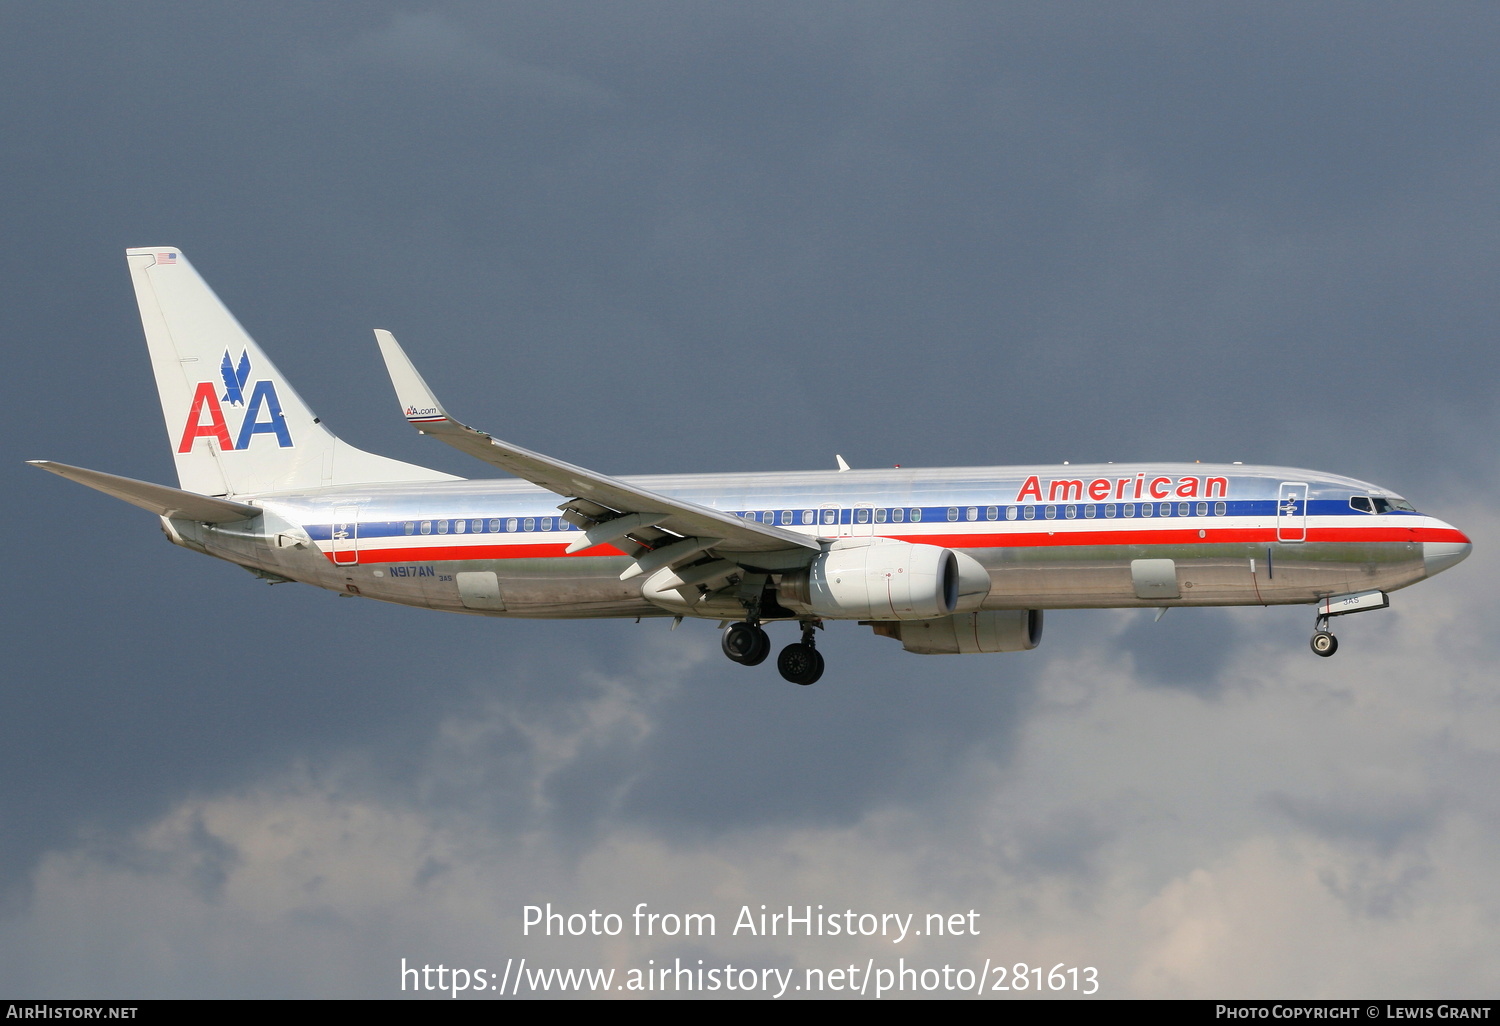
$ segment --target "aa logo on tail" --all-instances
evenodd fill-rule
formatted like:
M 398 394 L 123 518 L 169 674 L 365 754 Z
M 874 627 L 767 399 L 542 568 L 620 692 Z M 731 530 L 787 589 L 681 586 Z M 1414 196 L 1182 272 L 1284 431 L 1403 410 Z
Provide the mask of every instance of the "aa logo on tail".
M 225 394 L 220 398 L 218 384 L 211 381 L 199 382 L 193 395 L 178 453 L 190 453 L 196 438 L 205 437 L 215 440 L 223 452 L 247 449 L 256 434 L 274 434 L 281 448 L 293 446 L 273 380 L 254 381 L 246 406 L 245 387 L 250 383 L 251 365 L 247 350 L 243 351 L 237 364 L 226 349 L 220 370 Z M 225 415 L 224 404 L 234 407 L 247 406 L 239 423 L 237 437 L 232 438 Z

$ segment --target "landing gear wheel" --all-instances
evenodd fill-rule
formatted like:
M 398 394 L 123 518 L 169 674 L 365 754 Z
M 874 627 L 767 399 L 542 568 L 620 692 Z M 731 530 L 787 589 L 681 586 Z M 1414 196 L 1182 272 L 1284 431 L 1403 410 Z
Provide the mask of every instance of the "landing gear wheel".
M 821 676 L 824 669 L 824 658 L 811 644 L 795 643 L 784 648 L 778 657 L 777 666 L 781 676 L 790 682 L 804 686 L 814 684 Z
M 726 656 L 737 663 L 748 666 L 757 665 L 765 660 L 772 646 L 768 635 L 762 628 L 743 622 L 737 622 L 726 629 L 721 638 L 721 646 Z
M 1312 637 L 1310 644 L 1313 652 L 1322 657 L 1331 657 L 1337 651 L 1338 645 L 1336 637 L 1331 633 L 1325 630 L 1319 630 Z

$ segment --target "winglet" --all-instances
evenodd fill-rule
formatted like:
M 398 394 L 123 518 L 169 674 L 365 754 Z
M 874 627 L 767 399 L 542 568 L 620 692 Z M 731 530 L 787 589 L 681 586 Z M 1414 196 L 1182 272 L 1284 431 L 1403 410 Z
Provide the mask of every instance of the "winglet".
M 628 481 L 607 476 L 497 439 L 450 417 L 389 331 L 377 329 L 375 334 L 404 415 L 419 431 L 489 464 L 561 496 L 577 497 L 605 509 L 641 519 L 630 530 L 656 525 L 684 540 L 651 550 L 623 580 L 635 574 L 651 572 L 669 564 L 651 561 L 665 554 L 675 560 L 697 554 L 725 541 L 727 549 L 737 552 L 779 552 L 792 549 L 820 552 L 819 542 L 803 534 L 740 518 L 716 509 L 654 493 Z M 626 518 L 605 519 L 610 526 L 597 533 L 586 532 L 587 545 L 604 544 L 613 529 L 625 525 Z M 699 548 L 681 548 L 685 541 L 695 544 L 707 538 Z
M 406 355 L 392 333 L 383 329 L 374 330 L 389 375 L 406 419 L 420 429 L 421 425 L 451 420 L 425 381 Z

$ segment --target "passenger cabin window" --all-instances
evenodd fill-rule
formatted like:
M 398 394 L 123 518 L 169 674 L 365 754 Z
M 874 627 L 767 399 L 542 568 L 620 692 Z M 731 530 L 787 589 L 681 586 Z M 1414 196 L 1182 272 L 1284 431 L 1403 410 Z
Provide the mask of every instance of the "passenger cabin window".
M 812 510 L 803 510 L 801 516 L 801 523 L 805 525 L 811 525 L 814 521 L 814 515 Z
M 870 509 L 861 507 L 856 510 L 856 522 L 862 524 L 869 523 L 871 518 L 871 513 Z
M 950 522 L 956 522 L 959 517 L 959 511 L 957 507 L 949 507 L 947 511 L 947 520 Z
M 780 523 L 783 525 L 791 525 L 793 521 L 793 515 L 791 510 L 783 510 L 780 515 Z
M 1036 511 L 1036 507 L 1028 505 L 1029 506 L 1024 507 L 1024 519 L 1031 520 L 1035 519 Z
M 1097 507 L 1093 504 L 1089 504 L 1084 507 L 1084 517 L 1091 520 L 1097 516 Z
M 1136 507 L 1134 503 L 1127 503 L 1122 505 L 1121 509 L 1123 517 L 1128 518 L 1133 518 L 1136 514 Z
M 887 520 L 888 511 L 884 508 L 879 508 L 874 511 L 874 519 L 876 523 L 885 523 Z
M 1067 519 L 1075 519 L 1077 516 L 1078 508 L 1074 505 L 1067 505 L 1065 511 L 1065 515 Z
M 414 534 L 415 526 L 414 522 L 405 522 L 404 527 L 404 532 L 406 535 L 410 535 Z
M 525 518 L 524 523 L 524 531 L 528 533 L 535 531 L 535 518 Z
M 978 518 L 978 507 L 967 507 L 965 514 L 966 521 L 976 521 Z
M 457 520 L 454 526 L 455 533 L 461 534 L 466 533 L 467 527 L 467 521 L 463 520 Z
M 1155 511 L 1155 506 L 1151 503 L 1142 503 L 1140 512 L 1142 517 L 1150 517 L 1154 515 Z
M 995 521 L 998 517 L 998 509 L 994 506 L 990 506 L 986 508 L 986 519 L 989 521 Z
M 446 519 L 441 521 L 437 521 L 437 533 L 440 535 L 447 535 L 449 528 L 449 523 Z
M 518 532 L 519 528 L 519 520 L 516 518 L 509 518 L 506 522 L 506 531 L 513 533 Z
M 906 515 L 906 510 L 903 508 L 895 508 L 891 510 L 891 515 L 893 522 L 900 523 L 905 521 Z
M 1117 509 L 1116 505 L 1111 503 L 1104 506 L 1104 514 L 1105 518 L 1115 518 L 1117 513 Z
M 499 533 L 501 529 L 501 521 L 498 519 L 491 519 L 489 522 L 489 529 L 490 533 Z
M 1017 517 L 1017 507 L 1011 506 L 1006 507 L 1006 519 L 1014 521 Z
M 1049 520 L 1056 519 L 1057 513 L 1057 508 L 1053 505 L 1049 505 L 1045 507 L 1044 514 L 1045 518 Z
M 1227 506 L 1225 502 L 1221 501 L 1215 503 L 1214 510 L 1214 516 L 1224 516 L 1227 511 Z
M 432 521 L 422 521 L 420 527 L 420 533 L 423 535 L 427 535 L 431 534 L 432 528 Z
M 916 523 L 922 520 L 922 508 L 911 508 L 910 513 L 910 522 Z

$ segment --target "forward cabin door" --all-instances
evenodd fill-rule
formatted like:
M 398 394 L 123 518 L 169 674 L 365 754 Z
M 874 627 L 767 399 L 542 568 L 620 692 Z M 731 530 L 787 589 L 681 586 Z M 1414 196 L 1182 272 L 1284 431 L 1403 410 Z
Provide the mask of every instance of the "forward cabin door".
M 1277 541 L 1282 542 L 1302 542 L 1306 540 L 1307 532 L 1307 509 L 1308 487 L 1307 483 L 1291 482 L 1283 482 L 1280 486 L 1277 511 Z

